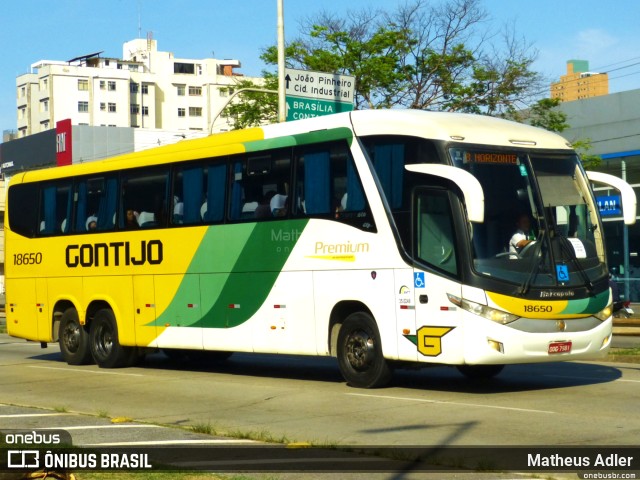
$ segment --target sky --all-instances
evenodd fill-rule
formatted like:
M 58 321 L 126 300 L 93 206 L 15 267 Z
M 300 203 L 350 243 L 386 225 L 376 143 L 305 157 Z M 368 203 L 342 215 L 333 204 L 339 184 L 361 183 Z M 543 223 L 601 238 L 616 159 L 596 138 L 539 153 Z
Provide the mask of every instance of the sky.
M 230 58 L 242 60 L 242 73 L 258 76 L 264 67 L 259 58 L 261 50 L 276 42 L 276 0 L 100 0 L 21 0 L 2 3 L 0 18 L 0 130 L 16 129 L 16 105 L 15 80 L 18 75 L 29 72 L 31 64 L 43 59 L 63 60 L 98 51 L 104 51 L 103 56 L 122 57 L 122 43 L 151 31 L 160 51 L 172 51 L 177 58 Z M 640 88 L 640 29 L 636 26 L 640 14 L 640 0 L 481 0 L 489 18 L 486 28 L 495 31 L 510 25 L 539 53 L 533 68 L 550 80 L 558 79 L 566 70 L 566 61 L 574 58 L 590 60 L 591 71 L 609 72 L 611 92 Z M 391 9 L 407 0 L 324 0 L 320 3 L 301 0 L 285 0 L 285 35 L 288 40 L 300 35 L 301 21 L 323 9 L 341 15 L 365 7 Z

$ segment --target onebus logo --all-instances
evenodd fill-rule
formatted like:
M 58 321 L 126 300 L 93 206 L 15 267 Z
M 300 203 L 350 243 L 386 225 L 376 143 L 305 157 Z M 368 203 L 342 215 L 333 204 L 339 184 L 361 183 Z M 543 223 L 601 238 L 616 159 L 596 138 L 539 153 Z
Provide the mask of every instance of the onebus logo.
M 66 265 L 71 268 L 99 266 L 142 265 L 146 264 L 153 265 L 161 264 L 163 260 L 163 243 L 159 240 L 142 240 L 139 245 L 128 242 L 94 243 L 96 244 L 67 245 L 66 250 Z

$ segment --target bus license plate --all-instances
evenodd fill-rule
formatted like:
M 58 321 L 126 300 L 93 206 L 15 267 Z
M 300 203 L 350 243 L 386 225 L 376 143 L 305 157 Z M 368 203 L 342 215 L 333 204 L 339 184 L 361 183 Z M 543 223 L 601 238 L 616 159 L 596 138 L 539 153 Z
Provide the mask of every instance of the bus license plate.
M 558 342 L 550 343 L 548 349 L 548 354 L 570 353 L 572 348 L 572 341 L 566 342 Z

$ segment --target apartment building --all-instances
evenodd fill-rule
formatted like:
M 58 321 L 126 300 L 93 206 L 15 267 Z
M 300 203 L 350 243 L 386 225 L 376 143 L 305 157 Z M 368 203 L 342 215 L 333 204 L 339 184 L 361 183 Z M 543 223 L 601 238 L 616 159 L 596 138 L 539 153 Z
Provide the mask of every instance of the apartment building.
M 16 81 L 18 138 L 55 128 L 58 121 L 70 118 L 72 125 L 79 125 L 208 132 L 212 121 L 217 118 L 212 131 L 223 131 L 230 128 L 227 120 L 218 116 L 227 100 L 229 93 L 223 89 L 234 86 L 240 74 L 234 70 L 241 66 L 240 60 L 200 59 L 175 58 L 174 53 L 157 51 L 157 40 L 146 38 L 124 42 L 122 59 L 102 57 L 100 52 L 80 56 L 67 61 L 42 60 L 32 64 L 30 73 L 18 76 Z M 260 83 L 261 79 L 255 78 L 256 83 Z
M 557 98 L 564 102 L 572 101 L 605 95 L 609 94 L 608 74 L 589 71 L 589 62 L 586 60 L 569 60 L 567 63 L 567 73 L 561 76 L 560 81 L 551 83 L 550 94 L 552 98 Z

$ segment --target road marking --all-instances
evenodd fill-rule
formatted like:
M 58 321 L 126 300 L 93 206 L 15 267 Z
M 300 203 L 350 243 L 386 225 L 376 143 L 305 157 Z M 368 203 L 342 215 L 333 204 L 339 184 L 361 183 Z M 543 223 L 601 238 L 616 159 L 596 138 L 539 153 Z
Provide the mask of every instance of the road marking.
M 63 416 L 70 415 L 70 413 L 47 413 L 45 414 L 12 414 L 0 415 L 0 418 L 16 418 L 37 417 L 44 417 L 59 416 Z
M 208 439 L 198 440 L 192 439 L 190 440 L 168 440 L 146 441 L 118 442 L 93 443 L 91 444 L 82 444 L 82 446 L 91 447 L 103 446 L 108 447 L 135 446 L 178 445 L 216 444 L 254 444 L 259 442 L 241 439 L 237 440 L 221 439 Z
M 84 426 L 52 427 L 38 428 L 38 430 L 64 430 L 68 431 L 77 430 L 85 430 L 106 429 L 129 428 L 164 428 L 158 425 L 140 424 L 120 424 L 118 425 L 92 425 Z
M 391 396 L 367 394 L 353 393 L 346 393 L 346 395 L 376 398 L 395 400 L 410 401 L 438 404 L 451 405 L 470 407 L 487 408 L 505 410 L 524 412 L 537 413 L 554 414 L 558 412 L 542 410 L 500 406 L 494 405 L 479 404 L 456 402 L 435 400 L 404 397 Z
M 60 367 L 52 367 L 32 365 L 28 365 L 29 368 L 45 369 L 54 370 L 59 370 L 71 372 L 77 372 L 97 374 L 108 375 L 131 376 L 140 377 L 146 376 L 142 374 L 130 373 L 126 373 L 106 371 L 91 370 L 85 369 L 68 368 Z

